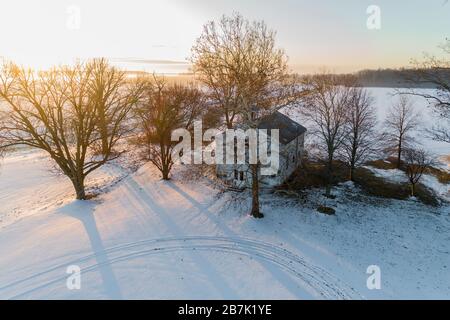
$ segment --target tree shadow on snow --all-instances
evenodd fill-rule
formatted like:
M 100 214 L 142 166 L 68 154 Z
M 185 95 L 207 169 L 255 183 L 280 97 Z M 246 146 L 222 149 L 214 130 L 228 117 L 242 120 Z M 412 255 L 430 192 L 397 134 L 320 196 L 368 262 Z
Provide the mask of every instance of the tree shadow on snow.
M 91 247 L 96 260 L 104 288 L 105 292 L 109 299 L 123 299 L 122 293 L 113 271 L 108 257 L 96 224 L 95 217 L 93 213 L 94 203 L 90 201 L 74 201 L 74 202 L 61 208 L 59 211 L 64 214 L 78 220 L 82 223 L 90 242 Z M 81 278 L 83 275 L 83 269 L 81 269 Z
M 201 214 L 205 214 L 207 218 L 213 222 L 223 233 L 226 236 L 233 239 L 243 238 L 225 225 L 223 221 L 214 213 L 209 210 L 208 206 L 203 204 L 199 202 L 184 191 L 171 181 L 168 181 L 166 185 L 178 193 L 191 203 L 195 207 L 198 209 Z M 280 269 L 275 265 L 269 262 L 261 261 L 255 260 L 265 269 L 286 289 L 294 296 L 298 298 L 302 298 L 302 295 L 309 296 L 310 294 L 302 289 L 293 281 L 291 277 L 284 272 L 280 272 Z
M 137 199 L 140 199 L 142 204 L 159 218 L 167 227 L 173 236 L 182 237 L 187 235 L 183 230 L 171 217 L 164 208 L 157 203 L 154 196 L 147 189 L 142 187 L 138 182 L 133 179 L 129 179 L 128 184 L 131 192 L 135 193 Z M 192 261 L 195 263 L 202 274 L 217 281 L 212 282 L 218 291 L 224 299 L 228 299 L 232 298 L 239 299 L 238 295 L 229 285 L 219 272 L 213 267 L 207 259 L 205 259 L 201 253 L 192 250 L 190 253 L 192 257 Z

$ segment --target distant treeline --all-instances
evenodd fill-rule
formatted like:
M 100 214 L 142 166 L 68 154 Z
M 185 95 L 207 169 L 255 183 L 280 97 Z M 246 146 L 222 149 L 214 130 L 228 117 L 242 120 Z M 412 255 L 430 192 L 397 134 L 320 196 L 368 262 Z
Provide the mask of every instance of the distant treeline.
M 432 73 L 438 78 L 450 80 L 450 68 L 428 69 L 423 69 L 403 68 L 401 69 L 389 69 L 363 70 L 349 74 L 332 74 L 338 83 L 340 79 L 342 84 L 348 83 L 350 78 L 356 78 L 358 84 L 363 87 L 369 87 L 412 88 L 436 88 L 436 85 L 422 80 L 416 81 L 421 78 L 421 74 L 425 71 L 428 75 Z M 188 83 L 196 81 L 193 73 L 186 72 L 174 75 L 164 74 L 169 82 Z M 127 71 L 126 74 L 134 76 L 149 76 L 151 73 L 140 71 Z M 306 77 L 313 75 L 302 75 Z
M 423 70 L 417 69 L 379 69 L 377 70 L 364 70 L 351 74 L 344 74 L 336 75 L 337 78 L 341 78 L 343 82 L 351 76 L 356 76 L 359 84 L 365 87 L 397 87 L 432 88 L 436 87 L 433 83 L 415 81 Z M 438 77 L 445 79 L 450 79 L 450 68 L 441 68 L 430 71 L 430 69 L 425 70 L 428 73 L 433 72 Z

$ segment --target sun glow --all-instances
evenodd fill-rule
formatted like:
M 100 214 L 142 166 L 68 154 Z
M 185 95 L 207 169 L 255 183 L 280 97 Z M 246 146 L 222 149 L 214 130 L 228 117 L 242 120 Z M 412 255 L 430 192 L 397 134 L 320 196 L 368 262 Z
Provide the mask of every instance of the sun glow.
M 265 20 L 269 27 L 276 30 L 278 44 L 285 49 L 290 58 L 291 67 L 295 71 L 310 72 L 324 67 L 338 71 L 352 71 L 363 68 L 396 67 L 407 65 L 410 59 L 419 57 L 424 51 L 436 53 L 438 45 L 445 40 L 445 31 L 450 29 L 450 5 L 443 6 L 441 0 L 419 3 L 408 2 L 408 10 L 400 3 L 382 0 L 378 1 L 382 18 L 380 30 L 368 30 L 366 26 L 368 1 L 352 1 L 344 7 L 332 0 L 323 0 L 317 3 L 301 0 L 295 1 L 281 0 L 274 6 L 273 2 L 225 0 L 151 0 L 147 1 L 133 0 L 124 1 L 52 0 L 33 1 L 29 0 L 2 1 L 0 16 L 0 29 L 2 33 L 0 44 L 0 55 L 25 65 L 40 69 L 44 69 L 56 64 L 70 63 L 77 59 L 84 59 L 96 57 L 106 57 L 126 68 L 141 71 L 158 71 L 168 73 L 186 72 L 188 66 L 186 62 L 195 39 L 201 34 L 203 24 L 210 20 L 216 20 L 222 15 L 238 11 L 250 20 Z
M 168 1 L 152 1 L 140 2 L 122 3 L 110 1 L 77 1 L 73 3 L 66 1 L 20 1 L 2 2 L 0 29 L 9 31 L 2 33 L 2 40 L 0 44 L 0 56 L 13 60 L 17 63 L 39 69 L 44 69 L 56 64 L 70 63 L 77 59 L 86 59 L 96 57 L 107 57 L 127 65 L 136 67 L 136 61 L 141 60 L 140 67 L 145 68 L 146 65 L 171 64 L 179 66 L 184 62 L 190 46 L 201 29 L 201 23 L 194 24 L 186 18 L 180 10 Z M 177 21 L 183 22 L 177 25 Z

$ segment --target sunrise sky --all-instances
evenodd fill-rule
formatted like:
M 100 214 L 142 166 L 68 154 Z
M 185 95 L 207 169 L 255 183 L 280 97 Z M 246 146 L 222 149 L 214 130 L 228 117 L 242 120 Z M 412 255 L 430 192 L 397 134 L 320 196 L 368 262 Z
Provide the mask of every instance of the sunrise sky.
M 349 0 L 343 1 L 321 0 L 316 1 L 290 0 L 142 0 L 113 1 L 101 0 L 44 0 L 36 1 L 28 0 L 1 1 L 0 12 L 0 55 L 26 65 L 38 68 L 46 68 L 55 64 L 72 62 L 77 58 L 107 57 L 121 66 L 132 69 L 170 73 L 186 71 L 188 67 L 186 61 L 192 45 L 201 32 L 203 23 L 236 11 L 251 19 L 264 19 L 270 27 L 278 31 L 278 44 L 285 49 L 290 58 L 290 64 L 293 71 L 310 72 L 324 67 L 339 72 L 346 72 L 366 68 L 393 67 L 406 66 L 411 58 L 420 57 L 423 52 L 438 53 L 438 47 L 450 34 L 450 2 L 446 0 L 415 1 L 399 0 L 394 1 L 382 0 Z M 381 10 L 381 30 L 369 30 L 366 25 L 368 17 L 366 10 L 369 5 L 378 5 Z

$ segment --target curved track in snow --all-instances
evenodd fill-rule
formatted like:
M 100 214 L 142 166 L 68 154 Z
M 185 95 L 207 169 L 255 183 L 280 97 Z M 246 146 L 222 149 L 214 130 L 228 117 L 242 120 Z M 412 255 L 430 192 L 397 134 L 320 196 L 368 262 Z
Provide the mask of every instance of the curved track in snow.
M 65 282 L 68 276 L 65 272 L 65 268 L 69 265 L 80 265 L 82 274 L 94 271 L 105 265 L 126 261 L 133 259 L 157 254 L 188 250 L 217 252 L 241 255 L 269 262 L 298 279 L 304 288 L 319 298 L 326 299 L 362 299 L 361 295 L 353 289 L 326 271 L 310 263 L 301 257 L 282 247 L 248 238 L 234 238 L 210 236 L 192 236 L 188 237 L 175 237 L 144 240 L 111 247 L 99 253 L 90 254 L 67 262 L 0 287 L 0 296 L 4 298 L 18 299 L 52 285 Z M 99 254 L 106 255 L 108 260 L 99 263 L 96 258 Z

